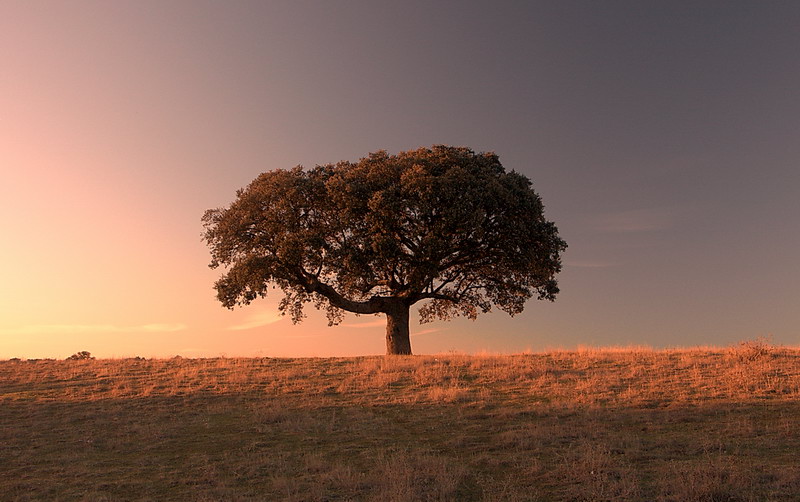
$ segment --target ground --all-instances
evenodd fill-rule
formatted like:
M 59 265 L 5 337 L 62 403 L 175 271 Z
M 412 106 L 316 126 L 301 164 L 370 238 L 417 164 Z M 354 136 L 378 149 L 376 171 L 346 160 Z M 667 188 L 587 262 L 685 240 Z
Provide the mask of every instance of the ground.
M 800 501 L 800 350 L 774 347 L 756 340 L 732 347 L 684 350 L 604 349 L 497 356 L 446 355 L 315 359 L 141 359 L 0 362 L 0 496 L 4 500 L 262 500 L 319 501 L 347 500 L 646 501 Z

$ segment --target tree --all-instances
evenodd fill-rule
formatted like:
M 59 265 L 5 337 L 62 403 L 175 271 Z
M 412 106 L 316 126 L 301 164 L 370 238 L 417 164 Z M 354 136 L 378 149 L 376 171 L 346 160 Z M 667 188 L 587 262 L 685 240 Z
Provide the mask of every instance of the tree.
M 278 288 L 284 293 L 278 309 L 296 323 L 304 319 L 303 306 L 308 303 L 326 311 L 330 326 L 341 322 L 345 311 L 360 314 L 386 314 L 387 354 L 410 354 L 409 306 L 425 300 L 419 311 L 422 322 L 462 315 L 472 319 L 496 306 L 513 316 L 523 311 L 525 302 L 533 296 L 553 301 L 559 290 L 555 276 L 561 269 L 560 254 L 567 248 L 553 223 L 544 218 L 542 202 L 525 175 L 506 171 L 494 153 L 476 153 L 467 148 L 440 145 L 391 155 L 381 150 L 357 161 L 317 166 L 309 171 L 299 167 L 264 172 L 238 193 L 235 201 L 227 207 L 209 210 L 204 214 L 204 239 L 211 251 L 211 268 L 223 267 L 226 271 L 215 284 L 218 300 L 229 309 L 266 296 L 269 288 Z

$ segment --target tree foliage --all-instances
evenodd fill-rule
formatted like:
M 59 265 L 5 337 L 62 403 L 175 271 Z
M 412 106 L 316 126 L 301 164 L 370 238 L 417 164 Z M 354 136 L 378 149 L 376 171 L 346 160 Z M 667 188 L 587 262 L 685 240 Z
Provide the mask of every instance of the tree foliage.
M 552 301 L 559 292 L 555 276 L 561 269 L 560 255 L 566 247 L 554 224 L 544 218 L 543 205 L 527 177 L 513 171 L 507 172 L 494 153 L 476 153 L 465 147 L 436 146 L 390 155 L 381 150 L 354 163 L 345 161 L 304 170 L 300 167 L 265 172 L 238 193 L 236 199 L 229 207 L 210 210 L 204 214 L 204 239 L 211 249 L 211 268 L 223 267 L 226 271 L 215 284 L 219 301 L 229 309 L 267 295 L 269 287 L 278 287 L 283 294 L 279 309 L 296 323 L 304 317 L 303 306 L 310 303 L 326 312 L 331 325 L 341 321 L 345 310 L 361 314 L 387 313 L 426 300 L 420 310 L 422 322 L 462 315 L 473 318 L 496 307 L 513 315 L 522 311 L 526 301 L 534 296 Z

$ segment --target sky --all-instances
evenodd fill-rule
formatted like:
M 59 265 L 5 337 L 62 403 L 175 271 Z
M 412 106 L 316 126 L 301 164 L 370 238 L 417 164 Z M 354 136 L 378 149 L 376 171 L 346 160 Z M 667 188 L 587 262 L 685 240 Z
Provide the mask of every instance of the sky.
M 723 346 L 765 335 L 777 344 L 800 345 L 800 47 L 800 2 L 591 1 L 503 2 L 340 1 L 0 1 L 0 6 L 0 358 L 63 358 L 84 349 L 99 357 L 344 356 L 385 353 L 383 317 L 350 315 L 336 328 L 309 307 L 309 318 L 297 326 L 277 314 L 278 295 L 230 312 L 217 302 L 212 285 L 222 271 L 208 269 L 209 253 L 201 238 L 203 211 L 232 203 L 236 192 L 263 171 L 358 159 L 378 149 L 392 153 L 440 143 L 496 152 L 504 166 L 527 175 L 568 244 L 556 302 L 533 301 L 515 318 L 498 311 L 470 320 L 411 325 L 413 352 L 508 353 L 588 346 Z

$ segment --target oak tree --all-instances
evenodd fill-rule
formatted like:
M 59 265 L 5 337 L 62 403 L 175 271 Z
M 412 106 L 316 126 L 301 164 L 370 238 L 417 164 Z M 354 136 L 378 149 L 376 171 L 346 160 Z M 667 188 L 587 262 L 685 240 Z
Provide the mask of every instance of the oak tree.
M 226 308 L 248 304 L 274 288 L 284 293 L 278 309 L 297 323 L 304 318 L 303 307 L 309 303 L 326 312 L 330 325 L 340 323 L 345 312 L 360 314 L 385 314 L 387 354 L 410 354 L 409 308 L 421 301 L 420 322 L 462 315 L 472 319 L 496 307 L 512 315 L 520 313 L 531 297 L 553 301 L 559 290 L 555 276 L 561 269 L 561 254 L 566 247 L 553 222 L 545 220 L 542 201 L 527 177 L 514 171 L 506 171 L 495 153 L 476 153 L 468 148 L 441 145 L 390 155 L 381 150 L 355 162 L 344 161 L 307 170 L 299 167 L 266 171 L 237 193 L 236 201 L 224 208 L 208 210 L 204 216 L 204 239 L 211 251 L 211 268 L 223 267 L 224 272 L 215 285 L 218 299 Z

